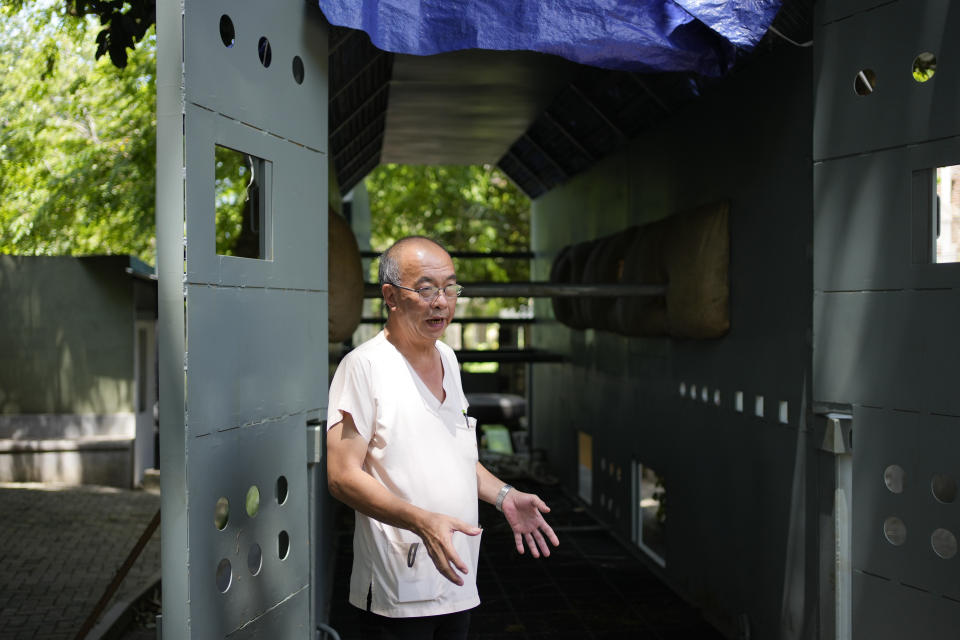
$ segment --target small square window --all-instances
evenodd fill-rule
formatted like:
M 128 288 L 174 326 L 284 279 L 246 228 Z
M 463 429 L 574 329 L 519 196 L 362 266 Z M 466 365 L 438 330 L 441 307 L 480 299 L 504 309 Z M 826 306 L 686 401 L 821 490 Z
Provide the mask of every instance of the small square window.
M 271 218 L 269 208 L 272 177 L 272 162 L 240 151 L 217 145 L 215 149 L 215 202 L 216 254 L 221 255 L 266 260 L 272 260 Z
M 663 477 L 650 467 L 635 460 L 632 463 L 633 487 L 633 511 L 632 536 L 633 542 L 653 560 L 661 566 L 666 566 L 666 528 L 667 512 L 666 489 Z
M 960 261 L 958 257 L 960 246 L 960 165 L 936 168 L 937 200 L 939 209 L 934 258 L 934 263 L 950 263 Z
M 960 263 L 960 165 L 954 165 L 913 171 L 913 263 Z

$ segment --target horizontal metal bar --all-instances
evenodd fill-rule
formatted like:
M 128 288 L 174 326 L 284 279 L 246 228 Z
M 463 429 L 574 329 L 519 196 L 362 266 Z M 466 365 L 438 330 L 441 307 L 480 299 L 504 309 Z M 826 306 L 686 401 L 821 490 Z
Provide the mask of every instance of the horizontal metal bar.
M 523 259 L 532 259 L 536 256 L 533 252 L 526 251 L 506 252 L 481 252 L 459 251 L 452 251 L 448 254 L 453 258 L 467 259 L 488 258 Z M 376 258 L 380 256 L 382 252 L 378 251 L 360 251 L 361 258 Z
M 543 320 L 531 317 L 474 317 L 466 316 L 464 317 L 454 317 L 451 322 L 467 324 L 490 324 L 513 325 L 522 325 L 535 324 Z
M 489 317 L 455 317 L 451 321 L 451 323 L 466 324 L 489 324 L 512 325 L 525 325 L 536 324 L 542 321 L 535 318 L 511 318 Z M 363 324 L 384 324 L 386 321 L 386 317 L 382 318 L 376 317 L 363 317 L 360 322 Z
M 543 282 L 523 282 L 505 283 L 492 282 L 488 283 L 462 283 L 464 287 L 463 297 L 503 298 L 508 297 L 532 297 L 536 298 L 551 297 L 650 297 L 665 296 L 667 292 L 667 285 L 623 284 L 586 284 Z M 380 286 L 375 283 L 364 283 L 364 297 L 374 299 L 382 297 Z
M 507 349 L 505 350 L 460 350 L 454 351 L 459 362 L 484 362 L 513 363 L 539 363 L 563 362 L 566 358 L 561 354 L 534 349 Z M 335 363 L 341 361 L 345 353 L 337 354 L 330 352 L 328 361 Z
M 527 349 L 519 350 L 457 350 L 456 354 L 459 362 L 525 362 L 529 363 L 544 362 L 561 362 L 565 359 L 563 355 L 539 350 Z

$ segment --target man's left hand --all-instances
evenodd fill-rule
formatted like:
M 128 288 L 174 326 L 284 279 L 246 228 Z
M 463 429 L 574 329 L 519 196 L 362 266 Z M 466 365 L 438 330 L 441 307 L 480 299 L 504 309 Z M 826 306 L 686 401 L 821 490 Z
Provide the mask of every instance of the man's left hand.
M 538 496 L 512 489 L 505 498 L 502 505 L 502 511 L 513 531 L 517 550 L 519 554 L 524 554 L 524 542 L 534 558 L 539 558 L 541 554 L 545 557 L 550 556 L 550 550 L 547 540 L 554 546 L 559 546 L 559 541 L 553 530 L 544 519 L 542 513 L 549 513 L 550 509 Z

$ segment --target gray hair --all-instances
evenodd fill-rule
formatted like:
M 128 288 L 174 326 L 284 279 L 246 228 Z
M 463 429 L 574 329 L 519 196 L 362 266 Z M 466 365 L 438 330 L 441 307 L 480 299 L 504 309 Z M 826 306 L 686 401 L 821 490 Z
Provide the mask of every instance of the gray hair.
M 385 284 L 399 284 L 400 276 L 400 271 L 399 254 L 403 244 L 413 241 L 425 241 L 433 244 L 445 251 L 444 247 L 439 243 L 432 239 L 424 236 L 415 235 L 402 238 L 389 247 L 380 257 L 378 272 L 378 280 L 381 287 Z

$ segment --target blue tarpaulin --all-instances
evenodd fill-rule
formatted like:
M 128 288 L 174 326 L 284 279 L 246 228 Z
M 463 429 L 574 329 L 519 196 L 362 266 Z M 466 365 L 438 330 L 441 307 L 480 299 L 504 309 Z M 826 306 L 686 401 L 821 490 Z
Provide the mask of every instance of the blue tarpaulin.
M 529 50 L 558 55 L 576 62 L 604 68 L 637 71 L 691 71 L 710 76 L 720 76 L 732 66 L 737 50 L 749 50 L 763 37 L 783 0 L 340 0 L 317 0 L 330 23 L 367 32 L 375 46 L 386 51 L 417 55 L 429 55 L 461 49 Z

